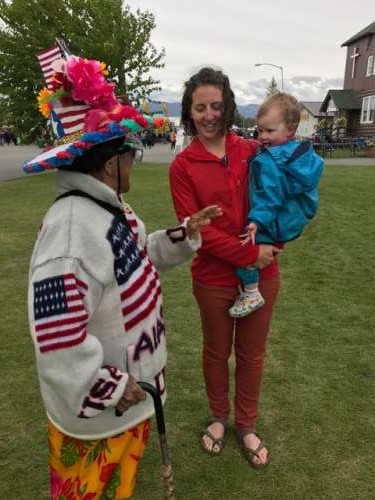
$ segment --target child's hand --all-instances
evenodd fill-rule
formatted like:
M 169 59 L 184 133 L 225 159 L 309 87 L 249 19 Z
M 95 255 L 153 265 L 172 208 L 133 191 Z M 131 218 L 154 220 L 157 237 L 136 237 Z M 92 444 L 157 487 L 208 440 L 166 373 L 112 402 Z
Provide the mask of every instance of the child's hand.
M 255 244 L 255 237 L 257 230 L 257 226 L 255 223 L 251 222 L 246 228 L 247 232 L 239 237 L 242 239 L 241 244 L 244 245 L 250 241 L 254 244 Z

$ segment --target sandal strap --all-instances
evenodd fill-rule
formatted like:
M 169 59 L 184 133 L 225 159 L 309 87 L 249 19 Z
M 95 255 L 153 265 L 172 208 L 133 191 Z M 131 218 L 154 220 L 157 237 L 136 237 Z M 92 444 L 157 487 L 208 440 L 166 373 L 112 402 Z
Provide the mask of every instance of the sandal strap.
M 241 444 L 243 451 L 251 458 L 255 457 L 259 459 L 260 460 L 259 452 L 263 449 L 266 449 L 266 447 L 262 441 L 262 440 L 259 435 L 255 430 L 245 431 L 237 430 L 236 432 L 239 440 Z M 250 435 L 251 434 L 252 434 L 256 436 L 259 440 L 260 441 L 258 446 L 254 449 L 250 448 L 245 445 L 244 440 L 246 436 Z M 269 450 L 267 450 L 268 452 L 267 457 L 269 454 Z
M 243 448 L 246 453 L 253 457 L 255 456 L 256 457 L 259 459 L 260 459 L 259 452 L 263 449 L 265 449 L 265 447 L 261 441 L 260 443 L 256 449 L 253 449 L 248 447 L 243 444 Z
M 206 429 L 202 437 L 205 436 L 207 436 L 212 442 L 212 448 L 216 445 L 220 447 L 220 448 L 223 447 L 224 441 L 224 436 L 220 438 L 218 438 L 214 437 L 212 433 L 208 430 Z

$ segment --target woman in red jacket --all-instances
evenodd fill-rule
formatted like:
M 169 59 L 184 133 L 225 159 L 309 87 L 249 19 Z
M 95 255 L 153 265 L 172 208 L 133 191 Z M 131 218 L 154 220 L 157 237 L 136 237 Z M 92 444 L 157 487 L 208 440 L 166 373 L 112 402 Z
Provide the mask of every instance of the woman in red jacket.
M 174 159 L 170 168 L 170 182 L 173 201 L 178 218 L 182 219 L 208 205 L 217 204 L 223 209 L 223 216 L 214 220 L 202 230 L 202 246 L 192 264 L 193 291 L 200 310 L 203 336 L 202 363 L 208 401 L 213 418 L 201 438 L 203 449 L 214 456 L 222 451 L 230 406 L 228 394 L 229 384 L 228 362 L 234 342 L 236 364 L 235 377 L 235 399 L 234 404 L 236 433 L 250 466 L 261 468 L 268 464 L 270 454 L 255 431 L 266 341 L 273 309 L 279 289 L 278 265 L 274 256 L 281 251 L 272 245 L 253 245 L 249 242 L 242 246 L 239 238 L 248 212 L 248 160 L 255 154 L 258 144 L 255 140 L 246 140 L 230 132 L 236 105 L 228 77 L 221 72 L 212 68 L 203 68 L 186 82 L 182 103 L 182 123 L 187 134 L 194 136 L 192 143 Z M 228 311 L 236 298 L 238 282 L 235 272 L 235 267 L 253 265 L 261 269 L 260 291 L 265 299 L 265 306 L 245 318 L 235 320 L 229 316 Z

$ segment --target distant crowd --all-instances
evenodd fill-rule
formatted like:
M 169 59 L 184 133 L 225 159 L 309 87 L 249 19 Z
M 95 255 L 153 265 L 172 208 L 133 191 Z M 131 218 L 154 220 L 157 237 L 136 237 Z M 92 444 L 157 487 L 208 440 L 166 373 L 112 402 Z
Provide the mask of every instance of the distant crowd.
M 161 134 L 157 134 L 155 131 L 148 129 L 144 130 L 140 135 L 140 139 L 142 143 L 144 148 L 150 148 L 158 142 L 165 143 L 170 143 L 171 150 L 174 154 L 180 151 L 189 143 L 187 136 L 182 128 L 173 128 Z
M 17 138 L 15 134 L 9 129 L 5 128 L 1 128 L 0 131 L 0 146 L 6 145 L 10 145 L 12 144 L 17 145 Z

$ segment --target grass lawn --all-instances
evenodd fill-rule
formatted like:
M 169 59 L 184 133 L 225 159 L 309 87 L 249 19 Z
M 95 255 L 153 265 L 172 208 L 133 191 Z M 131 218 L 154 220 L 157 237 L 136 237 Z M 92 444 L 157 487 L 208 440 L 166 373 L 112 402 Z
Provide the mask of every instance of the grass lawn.
M 200 354 L 201 339 L 198 313 L 190 291 L 189 264 L 162 275 L 169 348 L 168 382 L 169 398 L 166 407 L 167 430 L 178 498 L 188 500 L 303 499 L 354 500 L 375 498 L 374 472 L 375 400 L 374 327 L 375 169 L 371 167 L 330 167 L 326 168 L 321 187 L 321 207 L 317 218 L 302 237 L 288 246 L 281 258 L 282 288 L 270 334 L 258 430 L 272 450 L 272 463 L 266 471 L 254 471 L 245 463 L 230 428 L 223 454 L 220 458 L 208 456 L 201 451 L 198 439 L 208 416 L 201 371 Z M 44 212 L 53 199 L 53 175 L 44 175 L 0 183 L 0 285 L 3 292 L 0 307 L 0 463 L 1 477 L 0 498 L 12 500 L 40 500 L 48 497 L 47 441 L 45 419 L 37 382 L 32 343 L 28 333 L 26 303 L 28 264 L 35 237 Z M 143 165 L 134 167 L 131 193 L 127 198 L 151 231 L 174 223 L 165 166 Z M 160 459 L 156 427 L 153 426 L 149 445 L 141 464 L 134 500 L 156 500 L 164 498 L 159 472 Z
M 327 158 L 341 159 L 344 158 L 351 158 L 352 156 L 350 150 L 346 149 L 342 149 L 338 147 L 336 147 L 331 156 L 329 153 L 327 156 Z M 364 157 L 364 149 L 356 151 L 355 156 L 356 157 Z

